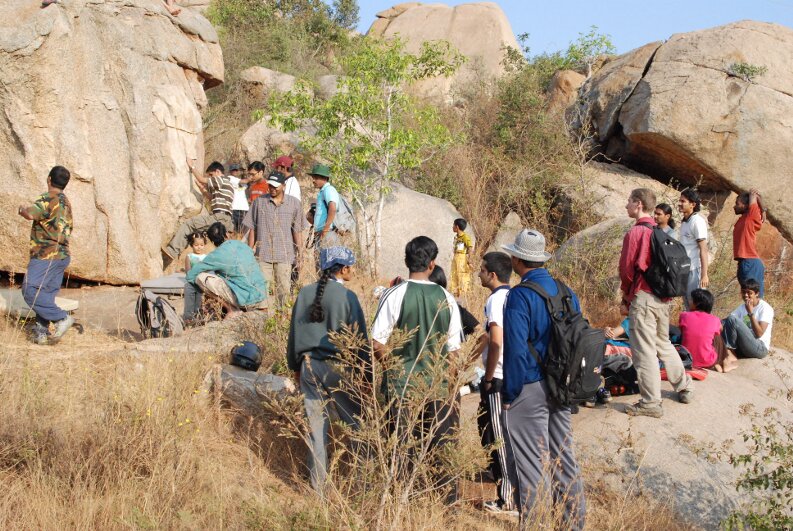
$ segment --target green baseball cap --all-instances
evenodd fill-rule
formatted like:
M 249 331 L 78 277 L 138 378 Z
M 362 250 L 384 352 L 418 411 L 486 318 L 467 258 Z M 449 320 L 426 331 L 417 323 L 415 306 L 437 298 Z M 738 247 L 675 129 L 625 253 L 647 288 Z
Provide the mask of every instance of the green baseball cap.
M 324 177 L 327 179 L 331 179 L 331 173 L 329 165 L 319 164 L 315 164 L 312 168 L 308 175 L 315 176 L 319 176 Z

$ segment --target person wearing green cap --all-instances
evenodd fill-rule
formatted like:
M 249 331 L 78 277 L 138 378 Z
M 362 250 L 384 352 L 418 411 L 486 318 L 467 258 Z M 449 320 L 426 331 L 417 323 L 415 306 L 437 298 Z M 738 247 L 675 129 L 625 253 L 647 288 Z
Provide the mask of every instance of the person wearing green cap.
M 314 238 L 312 243 L 316 249 L 325 248 L 340 245 L 340 241 L 333 224 L 340 200 L 338 192 L 334 186 L 329 183 L 331 175 L 329 166 L 322 164 L 315 164 L 309 174 L 312 178 L 314 187 L 319 189 L 313 221 Z

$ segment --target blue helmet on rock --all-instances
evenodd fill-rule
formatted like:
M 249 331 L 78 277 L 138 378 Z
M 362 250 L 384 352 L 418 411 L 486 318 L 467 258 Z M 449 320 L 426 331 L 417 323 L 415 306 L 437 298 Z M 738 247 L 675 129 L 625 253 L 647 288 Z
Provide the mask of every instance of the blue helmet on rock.
M 231 350 L 231 364 L 251 371 L 257 371 L 261 365 L 262 357 L 260 349 L 256 344 L 249 341 L 242 341 Z

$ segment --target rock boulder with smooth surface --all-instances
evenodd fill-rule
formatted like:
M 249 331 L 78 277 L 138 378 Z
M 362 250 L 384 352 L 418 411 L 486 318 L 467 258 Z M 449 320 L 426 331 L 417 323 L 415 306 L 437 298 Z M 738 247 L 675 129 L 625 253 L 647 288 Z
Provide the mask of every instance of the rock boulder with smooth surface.
M 378 37 L 391 38 L 398 37 L 406 41 L 408 52 L 417 53 L 425 41 L 447 40 L 460 52 L 469 59 L 453 77 L 424 80 L 417 84 L 418 91 L 427 96 L 448 99 L 454 88 L 481 77 L 490 81 L 504 73 L 502 62 L 505 56 L 504 46 L 520 49 L 506 15 L 496 3 L 486 2 L 464 4 L 453 7 L 441 4 L 423 4 L 411 2 L 398 5 L 377 14 L 377 18 L 366 34 Z
M 789 61 L 793 51 L 793 29 L 774 24 L 750 21 L 742 21 L 710 29 L 674 35 L 663 44 L 654 43 L 628 53 L 605 66 L 582 90 L 582 97 L 588 104 L 590 123 L 594 124 L 597 140 L 610 157 L 628 166 L 663 180 L 675 179 L 686 184 L 699 183 L 701 190 L 743 192 L 755 187 L 762 193 L 769 211 L 769 218 L 786 238 L 793 237 L 793 199 L 788 174 L 793 164 L 793 89 L 793 64 Z M 747 80 L 738 71 L 748 66 L 766 69 Z
M 168 241 L 181 221 L 201 211 L 202 200 L 188 169 L 186 159 L 197 159 L 197 166 L 204 167 L 201 108 L 207 104 L 204 89 L 222 83 L 224 75 L 223 59 L 215 30 L 196 10 L 184 9 L 178 17 L 169 16 L 161 0 L 69 0 L 41 9 L 39 2 L 3 2 L 0 6 L 0 152 L 0 173 L 6 176 L 0 210 L 14 214 L 18 204 L 29 204 L 47 188 L 46 177 L 52 165 L 64 165 L 73 174 L 66 191 L 74 210 L 74 230 L 71 241 L 72 263 L 66 274 L 86 279 L 112 283 L 133 283 L 162 273 L 160 246 Z M 0 270 L 24 271 L 28 261 L 30 222 L 9 213 L 0 228 Z

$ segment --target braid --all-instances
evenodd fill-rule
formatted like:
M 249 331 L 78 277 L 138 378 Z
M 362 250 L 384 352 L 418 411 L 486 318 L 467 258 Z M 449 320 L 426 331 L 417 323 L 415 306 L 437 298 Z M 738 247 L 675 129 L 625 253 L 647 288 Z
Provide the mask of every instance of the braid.
M 310 322 L 320 322 L 324 321 L 325 313 L 321 303 L 327 283 L 330 278 L 332 273 L 330 269 L 325 269 L 322 273 L 317 285 L 317 289 L 314 301 L 310 309 L 310 314 L 309 318 Z

